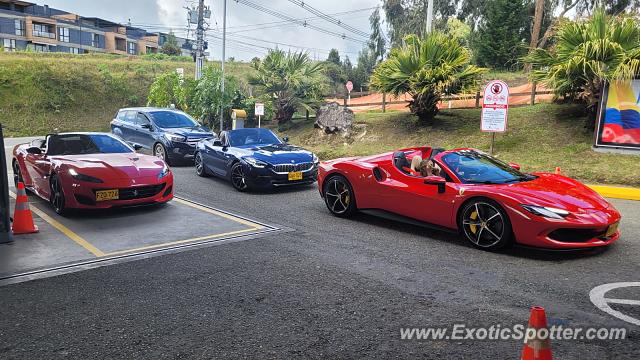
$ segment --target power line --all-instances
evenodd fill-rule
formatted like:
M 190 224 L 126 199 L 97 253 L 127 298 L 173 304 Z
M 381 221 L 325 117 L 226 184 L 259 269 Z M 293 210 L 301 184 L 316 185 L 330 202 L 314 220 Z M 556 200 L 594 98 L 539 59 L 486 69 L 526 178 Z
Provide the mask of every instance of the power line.
M 362 40 L 351 37 L 343 33 L 342 34 L 332 31 L 310 24 L 306 21 L 301 21 L 271 9 L 264 7 L 260 5 L 247 0 L 234 0 L 238 3 L 243 5 L 248 6 L 254 9 L 282 19 L 287 21 L 296 22 L 300 25 L 323 33 L 341 38 L 347 40 L 360 43 L 365 45 L 367 42 Z
M 303 8 L 315 15 L 342 28 L 355 34 L 367 38 L 371 35 L 367 33 L 344 23 L 340 20 L 332 17 L 311 6 L 303 1 L 299 0 L 288 0 L 292 3 L 298 5 Z

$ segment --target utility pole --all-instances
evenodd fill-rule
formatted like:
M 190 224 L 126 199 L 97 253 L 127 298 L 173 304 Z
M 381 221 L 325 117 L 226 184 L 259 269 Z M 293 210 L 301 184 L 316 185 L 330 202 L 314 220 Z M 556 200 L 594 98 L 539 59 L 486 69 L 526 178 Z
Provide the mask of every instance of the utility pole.
M 432 31 L 433 16 L 434 0 L 428 0 L 427 17 L 426 28 L 426 32 L 429 33 Z
M 224 67 L 225 63 L 226 37 L 226 23 L 227 1 L 223 0 L 223 28 L 222 47 L 222 51 L 221 70 L 222 74 L 221 81 L 221 94 L 222 98 L 220 110 L 220 131 L 223 132 L 224 108 L 224 104 L 225 78 L 225 72 Z
M 205 8 L 204 4 L 204 0 L 199 0 L 198 10 L 197 31 L 197 37 L 196 44 L 197 48 L 196 57 L 196 68 L 195 79 L 198 80 L 202 77 L 202 72 L 204 60 L 204 12 Z

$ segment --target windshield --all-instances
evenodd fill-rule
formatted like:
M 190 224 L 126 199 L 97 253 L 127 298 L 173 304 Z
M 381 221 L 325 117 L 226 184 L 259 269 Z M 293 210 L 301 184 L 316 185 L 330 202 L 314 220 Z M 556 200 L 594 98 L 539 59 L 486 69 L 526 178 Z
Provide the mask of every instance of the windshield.
M 197 122 L 188 115 L 184 113 L 175 111 L 158 111 L 156 112 L 151 112 L 150 114 L 154 122 L 158 127 L 163 128 L 178 128 L 193 127 L 200 126 Z
M 281 144 L 281 142 L 275 134 L 271 130 L 260 128 L 250 128 L 248 129 L 243 129 L 233 130 L 228 132 L 229 141 L 230 145 L 235 147 L 237 146 L 260 145 L 277 144 Z
M 486 154 L 474 151 L 459 151 L 444 155 L 441 159 L 447 166 L 450 170 L 454 172 L 463 183 L 501 184 L 532 180 L 535 177 L 522 173 L 501 161 Z
M 109 135 L 104 135 L 71 134 L 67 135 L 53 135 L 49 137 L 47 155 L 75 155 L 105 153 L 128 153 L 135 152 L 130 147 L 121 141 Z

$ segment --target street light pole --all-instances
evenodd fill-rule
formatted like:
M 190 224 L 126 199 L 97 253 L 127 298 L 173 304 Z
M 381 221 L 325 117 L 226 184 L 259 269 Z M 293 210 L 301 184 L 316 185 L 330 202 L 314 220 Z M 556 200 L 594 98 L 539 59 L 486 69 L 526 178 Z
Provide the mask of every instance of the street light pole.
M 426 28 L 426 32 L 429 33 L 432 31 L 433 16 L 434 0 L 428 0 L 427 17 Z
M 202 77 L 202 72 L 204 60 L 204 0 L 199 0 L 198 11 L 197 36 L 197 44 L 196 57 L 196 68 L 195 79 L 198 80 Z
M 223 28 L 222 47 L 222 51 L 221 70 L 222 74 L 221 81 L 221 95 L 222 99 L 220 109 L 220 132 L 224 131 L 223 130 L 224 110 L 224 102 L 225 80 L 225 60 L 226 54 L 225 56 L 226 44 L 226 23 L 227 1 L 223 0 Z

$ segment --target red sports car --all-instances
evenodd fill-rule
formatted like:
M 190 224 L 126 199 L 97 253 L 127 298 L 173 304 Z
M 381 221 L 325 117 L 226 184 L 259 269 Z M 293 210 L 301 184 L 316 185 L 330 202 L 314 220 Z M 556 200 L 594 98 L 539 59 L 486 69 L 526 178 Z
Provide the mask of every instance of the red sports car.
M 88 209 L 163 203 L 167 202 L 173 198 L 173 175 L 166 163 L 159 158 L 135 153 L 134 149 L 119 139 L 109 134 L 101 133 L 67 133 L 63 134 L 48 135 L 45 139 L 34 140 L 30 143 L 18 145 L 13 150 L 14 159 L 12 163 L 15 182 L 24 182 L 27 189 L 51 203 L 56 213 L 63 214 L 69 209 Z
M 489 250 L 499 249 L 515 242 L 522 245 L 558 249 L 588 248 L 609 245 L 620 238 L 618 227 L 621 216 L 613 206 L 598 194 L 579 182 L 561 175 L 546 173 L 522 173 L 518 164 L 507 164 L 481 151 L 473 149 L 448 150 L 417 147 L 368 157 L 339 159 L 321 163 L 318 178 L 319 190 L 329 210 L 336 216 L 346 217 L 358 210 L 396 219 L 458 231 L 476 247 Z

